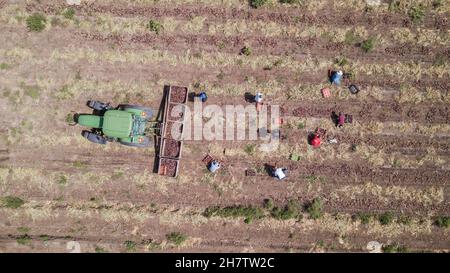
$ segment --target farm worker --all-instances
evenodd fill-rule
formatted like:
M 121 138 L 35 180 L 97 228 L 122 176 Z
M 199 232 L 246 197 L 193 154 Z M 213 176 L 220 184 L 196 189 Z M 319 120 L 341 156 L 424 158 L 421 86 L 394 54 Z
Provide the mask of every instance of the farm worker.
M 216 160 L 212 160 L 208 167 L 208 169 L 209 171 L 214 173 L 215 172 L 220 168 L 220 163 Z
M 202 91 L 198 96 L 202 102 L 206 102 L 207 100 L 207 96 L 206 92 Z
M 259 92 L 257 92 L 255 96 L 255 102 L 258 103 L 262 103 L 263 98 L 263 94 Z
M 312 140 L 311 141 L 311 145 L 316 148 L 320 146 L 321 142 L 320 138 L 318 134 L 315 134 Z
M 259 92 L 257 92 L 254 99 L 255 99 L 256 105 L 256 109 L 258 113 L 261 109 L 263 103 L 262 102 L 263 98 L 263 94 Z
M 286 176 L 285 172 L 287 171 L 287 168 L 277 168 L 275 167 L 273 172 L 273 176 L 279 179 L 280 180 L 284 179 Z
M 343 73 L 340 69 L 339 71 L 335 72 L 332 73 L 330 80 L 332 84 L 335 83 L 333 84 L 339 85 L 343 75 Z
M 338 127 L 342 127 L 344 125 L 345 121 L 345 115 L 341 112 L 339 112 L 338 125 Z

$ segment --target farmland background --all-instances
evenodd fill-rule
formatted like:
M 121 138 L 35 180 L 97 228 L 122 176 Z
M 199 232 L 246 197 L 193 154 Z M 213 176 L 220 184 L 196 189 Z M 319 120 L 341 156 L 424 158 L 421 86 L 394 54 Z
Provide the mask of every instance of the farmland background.
M 368 242 L 377 241 L 384 245 L 384 251 L 448 251 L 450 247 L 449 230 L 450 127 L 449 60 L 449 1 L 379 1 L 381 5 L 369 5 L 364 1 L 293 1 L 292 5 L 269 0 L 260 8 L 251 8 L 248 1 L 183 0 L 81 1 L 80 5 L 68 6 L 65 1 L 0 1 L 0 252 L 65 252 L 69 241 L 79 242 L 82 252 L 185 251 L 277 252 L 366 251 Z M 132 149 L 118 144 L 95 145 L 80 137 L 81 128 L 70 126 L 72 113 L 88 112 L 85 101 L 92 99 L 110 102 L 140 104 L 159 108 L 164 84 L 187 86 L 193 91 L 207 90 L 210 104 L 245 104 L 244 93 L 259 90 L 266 94 L 268 102 L 281 105 L 287 124 L 281 128 L 285 137 L 276 153 L 259 153 L 252 142 L 187 141 L 184 147 L 179 178 L 164 178 L 153 173 L 154 149 Z M 319 90 L 327 84 L 327 70 L 340 68 L 351 73 L 362 92 L 351 96 L 345 87 L 332 87 L 332 98 L 323 99 Z M 312 149 L 306 142 L 308 132 L 319 125 L 338 138 L 338 144 Z M 286 165 L 290 171 L 289 178 L 281 182 L 265 175 L 264 164 Z M 200 160 L 208 153 L 224 161 L 224 169 L 216 175 L 208 174 Z M 353 114 L 354 123 L 337 130 L 329 119 L 332 110 Z M 44 15 L 44 28 L 30 29 L 30 15 Z M 255 169 L 257 176 L 245 177 L 245 169 Z

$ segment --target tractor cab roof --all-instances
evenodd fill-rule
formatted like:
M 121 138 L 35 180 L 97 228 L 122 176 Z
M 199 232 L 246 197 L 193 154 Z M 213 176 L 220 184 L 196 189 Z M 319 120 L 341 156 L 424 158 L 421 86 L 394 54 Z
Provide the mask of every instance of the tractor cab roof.
M 131 113 L 125 111 L 117 110 L 109 110 L 104 113 L 103 119 L 103 123 L 102 130 L 105 135 L 111 137 L 122 138 L 129 137 L 131 133 L 133 122 L 133 118 Z

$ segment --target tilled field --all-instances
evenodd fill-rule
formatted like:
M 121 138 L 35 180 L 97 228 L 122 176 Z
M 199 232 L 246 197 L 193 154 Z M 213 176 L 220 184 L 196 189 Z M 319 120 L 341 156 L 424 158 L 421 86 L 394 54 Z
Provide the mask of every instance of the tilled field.
M 0 252 L 66 252 L 68 241 L 79 242 L 82 252 L 183 251 L 210 252 L 319 252 L 323 251 L 364 252 L 369 241 L 402 246 L 411 251 L 449 252 L 450 248 L 450 229 L 435 222 L 450 217 L 449 185 L 450 175 L 449 12 L 448 5 L 437 6 L 426 0 L 412 1 L 424 6 L 423 21 L 414 21 L 408 12 L 409 4 L 403 4 L 395 11 L 384 0 L 380 6 L 367 7 L 364 1 L 311 1 L 303 6 L 280 4 L 273 0 L 260 9 L 249 8 L 248 1 L 231 0 L 227 1 L 198 0 L 81 1 L 81 5 L 70 8 L 64 1 L 0 1 L 0 37 L 0 137 Z M 278 151 L 265 153 L 255 148 L 260 142 L 191 140 L 184 141 L 178 178 L 163 177 L 153 172 L 155 149 L 134 149 L 114 143 L 103 146 L 91 144 L 80 136 L 80 126 L 70 126 L 72 113 L 87 113 L 86 101 L 92 99 L 118 104 L 125 103 L 144 105 L 159 109 L 164 85 L 188 86 L 194 92 L 207 91 L 209 105 L 248 105 L 244 93 L 264 92 L 267 103 L 280 105 L 285 124 L 281 127 L 282 139 Z M 351 72 L 361 92 L 352 96 L 345 87 L 331 87 L 332 97 L 323 99 L 319 90 L 327 85 L 327 70 L 340 68 Z M 208 217 L 205 209 L 245 206 L 262 211 L 263 217 L 227 217 L 219 213 Z M 339 141 L 313 150 L 307 143 L 307 134 L 319 126 Z M 271 199 L 274 206 L 281 208 L 294 201 L 299 215 L 290 219 L 280 218 L 263 203 Z M 269 178 L 263 166 L 276 164 L 289 168 L 288 179 L 280 181 Z M 36 12 L 46 17 L 46 28 L 40 32 L 29 31 L 26 18 Z M 202 160 L 207 153 L 221 160 L 224 166 L 216 175 L 208 173 Z M 352 114 L 354 121 L 340 129 L 335 127 L 330 117 L 332 111 Z M 376 41 L 372 51 L 364 52 L 359 45 L 372 36 Z M 310 210 L 313 200 L 321 200 L 321 217 L 314 217 Z M 169 240 L 171 232 L 181 232 L 187 239 L 181 245 Z M 173 156 L 180 151 L 175 141 L 162 152 Z M 147 28 L 150 19 L 163 25 L 157 33 Z M 251 55 L 240 54 L 244 45 L 251 49 Z M 167 162 L 169 172 L 175 172 L 174 166 Z M 246 170 L 252 170 L 255 176 L 245 176 Z M 187 98 L 175 97 L 180 103 Z

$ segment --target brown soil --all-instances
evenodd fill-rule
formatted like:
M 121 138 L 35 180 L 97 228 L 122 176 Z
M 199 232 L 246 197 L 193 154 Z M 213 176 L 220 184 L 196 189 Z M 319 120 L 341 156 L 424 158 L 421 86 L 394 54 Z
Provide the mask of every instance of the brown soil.
M 198 16 L 204 16 L 208 18 L 213 18 L 217 21 L 224 21 L 232 19 L 237 19 L 271 21 L 281 24 L 312 25 L 324 26 L 325 25 L 348 26 L 362 25 L 371 26 L 402 27 L 411 27 L 413 23 L 407 15 L 390 13 L 371 14 L 370 12 L 357 12 L 337 10 L 329 10 L 328 7 L 314 15 L 297 9 L 282 8 L 261 10 L 257 9 L 237 8 L 229 9 L 225 7 L 205 7 L 192 5 L 176 6 L 171 7 L 156 5 L 152 6 L 140 5 L 125 5 L 118 3 L 113 6 L 109 5 L 108 6 L 91 2 L 93 3 L 82 3 L 82 5 L 74 7 L 77 13 L 83 15 L 88 15 L 93 12 L 106 13 L 110 13 L 116 16 L 127 17 L 142 16 L 155 18 L 168 17 L 174 17 L 180 19 L 189 19 Z M 56 4 L 51 3 L 27 3 L 27 11 L 39 11 L 47 13 L 55 13 L 65 8 L 65 4 Z M 445 15 L 433 14 L 433 16 L 427 16 L 423 25 L 428 28 L 446 29 L 450 23 Z
M 181 143 L 182 142 L 171 139 L 164 139 L 163 142 L 164 149 L 163 152 L 163 156 L 168 157 L 178 158 L 180 155 L 180 151 Z
M 450 123 L 450 107 L 444 103 L 434 103 L 430 104 L 424 103 L 419 106 L 414 104 L 404 103 L 400 113 L 397 103 L 393 102 L 378 102 L 377 104 L 367 103 L 345 103 L 338 106 L 334 102 L 314 104 L 308 103 L 299 107 L 298 106 L 291 111 L 292 115 L 298 117 L 312 116 L 316 117 L 329 118 L 333 111 L 338 112 L 340 108 L 346 109 L 346 112 L 353 114 L 354 120 L 363 121 L 370 121 L 374 120 L 385 121 L 408 121 L 432 123 Z
M 184 34 L 176 35 L 163 33 L 157 36 L 151 33 L 128 35 L 120 35 L 116 34 L 104 35 L 100 33 L 91 33 L 80 31 L 75 34 L 87 40 L 104 41 L 112 42 L 120 46 L 125 46 L 130 43 L 138 43 L 162 49 L 183 48 L 190 49 L 194 46 L 196 51 L 215 52 L 219 46 L 222 52 L 234 53 L 239 52 L 243 44 L 248 44 L 255 51 L 255 55 L 269 54 L 276 55 L 281 55 L 288 51 L 294 51 L 300 47 L 304 51 L 319 53 L 322 58 L 335 56 L 335 51 L 339 51 L 341 55 L 356 58 L 378 59 L 380 54 L 391 55 L 390 59 L 385 61 L 392 62 L 414 58 L 426 63 L 433 63 L 436 58 L 448 55 L 448 50 L 439 48 L 433 45 L 423 46 L 409 45 L 409 44 L 389 46 L 382 48 L 376 48 L 372 53 L 366 53 L 353 44 L 335 43 L 323 38 L 289 38 L 282 39 L 275 37 L 245 36 L 247 37 L 235 36 L 224 37 L 216 35 L 200 34 Z

